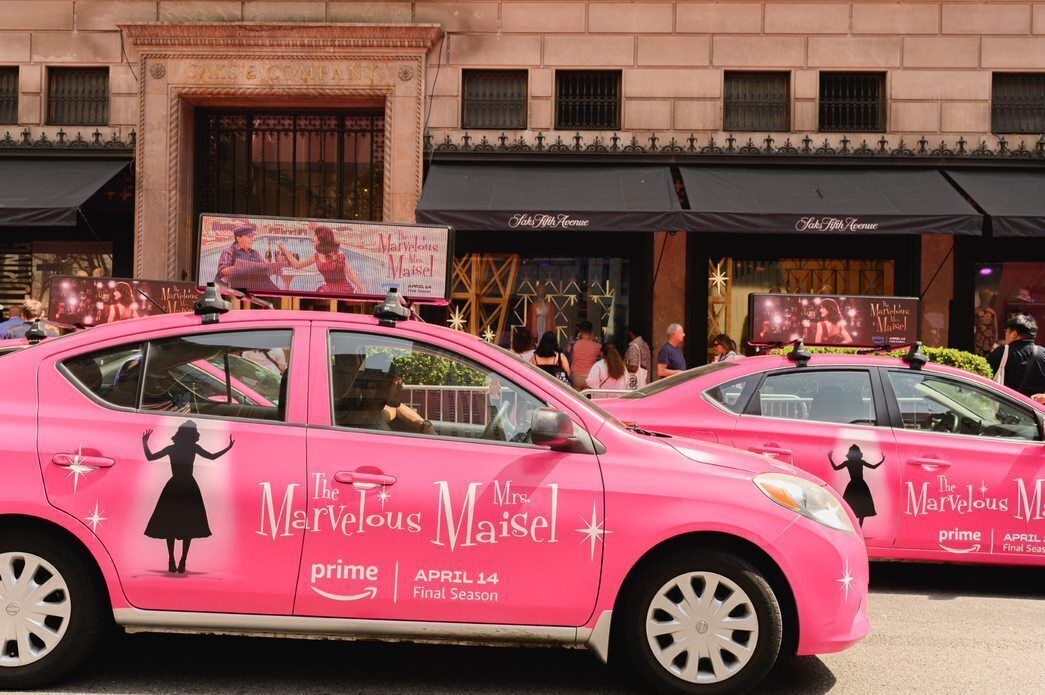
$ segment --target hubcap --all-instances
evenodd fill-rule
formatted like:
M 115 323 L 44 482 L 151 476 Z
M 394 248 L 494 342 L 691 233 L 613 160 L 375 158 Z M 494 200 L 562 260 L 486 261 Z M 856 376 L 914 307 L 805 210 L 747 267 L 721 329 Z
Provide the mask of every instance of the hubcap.
M 758 621 L 752 601 L 736 583 L 724 576 L 711 572 L 693 572 L 678 576 L 666 583 L 655 595 L 647 611 L 646 632 L 649 645 L 657 661 L 672 674 L 688 682 L 704 684 L 724 681 L 742 670 L 753 656 L 758 636 Z
M 52 565 L 42 558 L 30 553 L 10 552 L 0 554 L 0 605 L 5 607 L 0 614 L 0 667 L 21 667 L 38 660 L 52 651 L 58 644 L 66 632 L 71 614 L 71 602 L 66 582 Z

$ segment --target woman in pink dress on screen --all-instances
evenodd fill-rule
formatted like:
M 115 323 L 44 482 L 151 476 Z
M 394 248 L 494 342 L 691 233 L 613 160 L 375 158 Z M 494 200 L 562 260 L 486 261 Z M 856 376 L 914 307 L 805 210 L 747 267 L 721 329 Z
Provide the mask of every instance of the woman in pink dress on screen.
M 347 259 L 338 242 L 332 229 L 325 225 L 319 225 L 314 228 L 313 244 L 315 252 L 311 258 L 299 260 L 281 244 L 279 248 L 287 262 L 292 268 L 301 269 L 314 263 L 325 283 L 315 290 L 320 293 L 345 295 L 363 293 L 363 284 L 349 265 Z

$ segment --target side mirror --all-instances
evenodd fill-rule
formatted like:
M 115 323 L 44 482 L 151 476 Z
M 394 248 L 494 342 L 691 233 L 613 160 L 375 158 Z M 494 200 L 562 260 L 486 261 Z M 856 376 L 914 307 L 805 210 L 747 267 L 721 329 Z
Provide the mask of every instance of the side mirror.
M 553 408 L 544 407 L 535 410 L 531 419 L 530 438 L 533 444 L 549 447 L 553 450 L 560 450 L 568 447 L 574 434 L 573 422 L 567 414 Z

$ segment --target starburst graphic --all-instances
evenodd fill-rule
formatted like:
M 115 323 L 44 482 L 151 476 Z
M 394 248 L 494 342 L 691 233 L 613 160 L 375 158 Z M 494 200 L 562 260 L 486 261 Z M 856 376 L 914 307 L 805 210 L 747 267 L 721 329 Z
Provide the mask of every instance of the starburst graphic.
M 714 269 L 709 274 L 709 282 L 712 289 L 720 290 L 724 290 L 725 286 L 729 279 L 722 267 L 722 262 L 715 264 Z
M 383 487 L 377 496 L 381 504 L 381 508 L 384 509 L 386 502 L 390 499 L 391 495 L 387 488 Z
M 981 496 L 986 494 L 987 490 L 988 492 L 988 487 L 986 486 L 985 481 L 981 481 L 981 484 L 979 488 L 979 492 L 981 493 Z
M 496 339 L 496 335 L 489 326 L 483 330 L 482 337 L 486 342 L 493 343 Z
M 92 530 L 97 536 L 97 529 L 103 522 L 107 520 L 107 517 L 103 516 L 104 512 L 100 508 L 100 503 L 96 501 L 95 506 L 90 515 L 84 519 L 92 526 Z
M 78 487 L 78 482 L 81 477 L 86 478 L 87 475 L 98 468 L 90 466 L 83 463 L 84 459 L 81 445 L 75 455 L 71 457 L 68 467 L 68 471 L 67 478 L 73 477 L 73 493 L 76 494 Z
M 852 576 L 848 559 L 846 559 L 844 571 L 840 579 L 835 580 L 840 583 L 840 591 L 845 591 L 845 601 L 848 602 L 849 593 L 853 582 L 856 579 Z
M 584 527 L 574 530 L 584 536 L 580 541 L 582 544 L 586 542 L 590 543 L 590 560 L 594 562 L 594 555 L 596 543 L 605 543 L 604 536 L 613 532 L 604 528 L 605 521 L 598 521 L 596 503 L 593 502 L 592 516 L 590 521 L 581 517 Z
M 454 330 L 463 331 L 466 321 L 464 313 L 460 306 L 454 306 L 451 311 L 447 322 L 450 328 Z

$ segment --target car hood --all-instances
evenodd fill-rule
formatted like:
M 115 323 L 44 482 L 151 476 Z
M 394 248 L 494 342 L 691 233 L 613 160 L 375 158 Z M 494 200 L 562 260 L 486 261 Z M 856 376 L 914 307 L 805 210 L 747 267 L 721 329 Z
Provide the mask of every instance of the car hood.
M 672 437 L 659 440 L 688 459 L 698 463 L 737 470 L 754 475 L 771 472 L 790 474 L 823 486 L 825 482 L 813 475 L 789 464 L 784 463 L 765 455 L 752 453 L 704 441 L 679 437 Z

